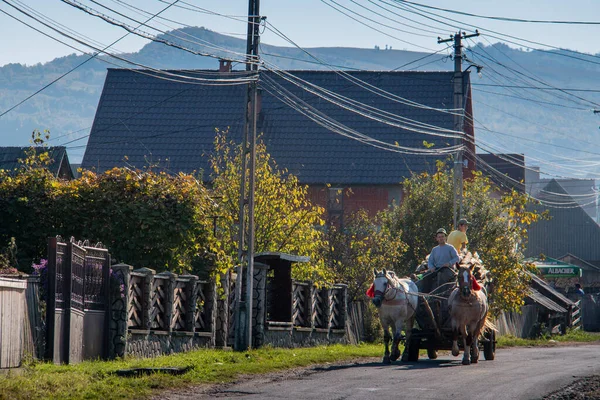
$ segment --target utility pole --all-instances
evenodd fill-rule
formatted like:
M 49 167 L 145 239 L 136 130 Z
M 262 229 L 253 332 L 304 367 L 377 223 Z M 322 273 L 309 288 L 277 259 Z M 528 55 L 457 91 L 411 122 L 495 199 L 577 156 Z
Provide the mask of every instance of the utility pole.
M 464 92 L 462 62 L 463 58 L 462 51 L 462 39 L 480 36 L 478 31 L 474 34 L 467 35 L 463 32 L 459 32 L 447 39 L 438 38 L 438 43 L 454 42 L 454 94 L 453 99 L 455 112 L 454 117 L 454 130 L 464 134 L 464 116 L 465 112 L 464 103 Z M 458 150 L 454 160 L 453 173 L 453 217 L 454 229 L 457 229 L 457 221 L 463 217 L 463 170 L 462 147 Z M 463 138 L 455 138 L 454 145 L 463 145 Z
M 238 257 L 240 266 L 236 283 L 236 300 L 235 318 L 236 324 L 234 349 L 240 351 L 252 348 L 252 336 L 253 306 L 252 302 L 254 266 L 254 232 L 255 162 L 256 135 L 257 125 L 257 103 L 258 81 L 253 81 L 248 85 L 246 107 L 246 118 L 242 156 L 239 213 L 239 238 Z M 259 58 L 258 54 L 260 30 L 260 0 L 249 0 L 247 37 L 246 70 L 258 73 L 258 64 Z M 242 301 L 243 271 L 246 270 L 246 290 L 244 302 Z

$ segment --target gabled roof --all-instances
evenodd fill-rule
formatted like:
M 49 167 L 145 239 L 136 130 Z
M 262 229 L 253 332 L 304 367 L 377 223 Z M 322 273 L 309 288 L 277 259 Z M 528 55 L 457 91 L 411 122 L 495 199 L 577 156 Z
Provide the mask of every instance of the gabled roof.
M 569 178 L 571 179 L 555 179 L 556 182 L 563 188 L 565 192 L 572 196 L 573 200 L 579 203 L 586 212 L 593 219 L 597 218 L 596 211 L 596 206 L 594 202 L 589 199 L 593 199 L 595 192 L 596 183 L 594 179 Z M 530 179 L 526 183 L 526 190 L 528 194 L 534 197 L 538 197 L 542 193 L 545 187 L 552 179 L 548 179 L 540 178 L 539 173 L 534 172 L 526 179 Z
M 574 265 L 577 265 L 585 269 L 589 269 L 593 270 L 598 271 L 600 272 L 600 267 L 593 264 L 574 255 L 570 253 L 566 253 L 566 254 L 560 257 L 558 257 L 558 260 L 563 260 L 568 258 L 573 259 L 575 259 L 577 263 Z
M 542 254 L 556 259 L 566 253 L 571 253 L 584 260 L 600 260 L 600 226 L 580 207 L 545 207 L 541 205 L 530 207 L 541 212 L 548 209 L 550 220 L 541 220 L 531 225 L 528 230 L 528 238 L 527 247 L 524 253 L 528 257 Z M 556 180 L 551 180 L 537 197 L 548 202 L 560 203 L 571 202 L 577 205 Z
M 190 172 L 204 170 L 203 179 L 208 180 L 209 164 L 205 154 L 212 152 L 215 129 L 228 129 L 233 140 L 240 142 L 243 135 L 246 86 L 210 86 L 189 84 L 159 79 L 150 71 L 137 72 L 129 70 L 109 69 L 81 168 L 102 171 L 117 166 L 132 165 L 139 168 L 158 161 L 170 171 Z M 362 184 L 398 184 L 412 172 L 433 171 L 437 157 L 406 155 L 381 150 L 331 132 L 283 103 L 271 93 L 272 89 L 262 91 L 261 109 L 258 124 L 269 153 L 279 166 L 296 175 L 301 183 Z M 453 129 L 453 115 L 425 108 L 418 108 L 390 100 L 392 94 L 431 107 L 448 109 L 453 107 L 453 72 L 388 72 L 354 71 L 345 73 L 391 93 L 387 98 L 374 94 L 372 89 L 351 83 L 334 71 L 291 71 L 294 76 L 379 109 L 442 128 Z M 343 124 L 362 133 L 383 141 L 413 147 L 424 148 L 423 139 L 441 148 L 452 144 L 452 139 L 425 135 L 390 126 L 358 115 L 322 99 L 286 81 L 275 73 L 264 71 L 260 77 L 274 80 L 312 106 Z M 176 71 L 190 75 L 209 72 L 205 71 Z M 469 79 L 466 73 L 465 86 L 469 94 Z
M 69 179 L 73 178 L 74 175 L 69 162 L 67 154 L 66 147 L 62 146 L 54 146 L 52 147 L 35 147 L 37 154 L 48 152 L 49 158 L 55 160 L 47 167 L 55 177 L 61 177 Z M 26 152 L 30 147 L 0 147 L 0 169 L 9 170 L 14 170 L 19 168 L 22 166 L 18 161 L 27 157 Z

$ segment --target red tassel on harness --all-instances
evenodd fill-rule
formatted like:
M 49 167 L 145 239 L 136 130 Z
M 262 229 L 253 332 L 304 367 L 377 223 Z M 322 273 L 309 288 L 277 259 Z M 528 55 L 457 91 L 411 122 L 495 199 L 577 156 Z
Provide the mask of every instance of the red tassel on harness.
M 481 290 L 481 286 L 479 284 L 476 279 L 472 279 L 472 289 L 477 291 Z
M 371 298 L 374 298 L 375 292 L 374 288 L 374 284 L 373 283 L 367 291 L 366 290 L 366 295 Z

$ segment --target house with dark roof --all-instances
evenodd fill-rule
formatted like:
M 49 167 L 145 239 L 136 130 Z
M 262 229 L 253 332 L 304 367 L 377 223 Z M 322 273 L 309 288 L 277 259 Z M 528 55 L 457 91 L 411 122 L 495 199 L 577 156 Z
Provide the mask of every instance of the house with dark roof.
M 169 172 L 184 172 L 203 171 L 203 180 L 210 181 L 208 155 L 213 150 L 215 129 L 228 130 L 231 139 L 241 143 L 243 136 L 247 89 L 245 85 L 229 86 L 200 85 L 192 78 L 205 74 L 227 78 L 239 76 L 235 71 L 176 71 L 190 79 L 166 80 L 151 71 L 139 70 L 109 69 L 81 167 L 101 172 L 116 166 L 132 166 L 141 168 L 150 163 L 162 165 Z M 312 200 L 328 209 L 330 217 L 337 216 L 363 208 L 372 214 L 401 199 L 401 182 L 412 174 L 435 170 L 437 160 L 447 156 L 426 156 L 385 151 L 333 132 L 284 103 L 281 96 L 271 90 L 261 90 L 259 102 L 258 129 L 268 151 L 279 167 L 297 176 L 300 183 L 308 185 Z M 453 72 L 381 71 L 346 71 L 347 76 L 362 83 L 353 83 L 337 71 L 290 71 L 295 77 L 375 108 L 423 123 L 446 129 L 454 129 L 453 114 L 436 109 L 453 109 Z M 386 124 L 349 111 L 293 84 L 275 72 L 261 71 L 261 82 L 267 80 L 276 83 L 307 104 L 345 126 L 377 140 L 414 148 L 425 148 L 424 139 L 439 149 L 453 145 L 453 139 L 428 135 Z M 464 76 L 465 112 L 469 115 L 473 114 L 469 75 L 467 71 Z M 474 130 L 469 118 L 465 118 L 464 130 L 473 142 Z M 382 96 L 374 92 L 380 89 L 388 93 Z M 466 173 L 473 168 L 473 164 L 466 164 Z M 399 97 L 408 101 L 397 101 Z
M 550 219 L 539 221 L 531 225 L 528 231 L 528 242 L 524 252 L 526 257 L 535 257 L 542 255 L 554 258 L 564 257 L 567 253 L 592 265 L 600 266 L 600 227 L 577 203 L 567 192 L 557 180 L 551 180 L 539 193 L 538 198 L 551 204 L 563 204 L 569 201 L 577 206 L 547 207 L 540 205 L 535 205 L 530 207 L 539 212 L 548 210 Z
M 74 179 L 74 173 L 68 158 L 66 147 L 62 146 L 54 146 L 52 147 L 35 147 L 38 154 L 45 152 L 48 152 L 51 162 L 48 166 L 49 171 L 57 178 L 68 179 Z M 18 161 L 27 158 L 26 152 L 29 148 L 27 147 L 0 147 L 0 168 L 8 171 L 12 171 L 22 167 L 22 164 Z

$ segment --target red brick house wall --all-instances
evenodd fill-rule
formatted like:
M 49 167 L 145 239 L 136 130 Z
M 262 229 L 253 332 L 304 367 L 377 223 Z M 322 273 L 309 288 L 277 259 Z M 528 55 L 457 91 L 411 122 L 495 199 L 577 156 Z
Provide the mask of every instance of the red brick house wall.
M 325 213 L 324 217 L 329 222 L 337 225 L 343 222 L 344 218 L 362 209 L 368 212 L 369 217 L 373 217 L 380 211 L 384 210 L 394 202 L 398 203 L 401 199 L 402 194 L 400 185 L 359 186 L 349 187 L 340 187 L 320 185 L 313 185 L 308 187 L 308 196 L 312 203 L 320 206 L 325 209 Z

